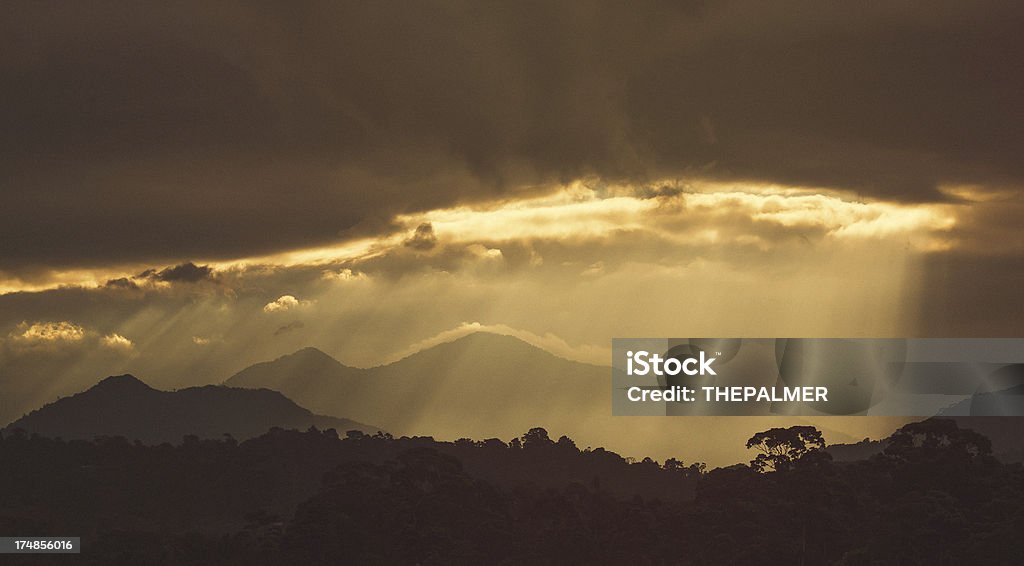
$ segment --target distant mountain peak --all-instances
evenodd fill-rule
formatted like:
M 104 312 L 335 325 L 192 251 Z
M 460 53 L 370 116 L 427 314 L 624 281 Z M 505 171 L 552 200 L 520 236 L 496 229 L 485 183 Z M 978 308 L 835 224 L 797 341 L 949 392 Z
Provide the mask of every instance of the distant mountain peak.
M 283 357 L 294 356 L 301 356 L 318 357 L 329 358 L 333 359 L 333 357 L 319 349 L 311 346 L 307 346 Z
M 379 429 L 347 419 L 314 414 L 279 392 L 266 389 L 251 390 L 212 385 L 193 387 L 172 391 L 163 391 L 151 388 L 133 375 L 109 376 L 84 392 L 49 403 L 8 425 L 11 429 L 19 428 L 51 437 L 90 439 L 97 436 L 121 436 L 149 443 L 176 442 L 186 435 L 193 434 L 203 438 L 218 438 L 227 432 L 238 439 L 255 437 L 274 427 L 304 430 L 312 426 L 322 429 L 333 428 L 340 432 L 355 429 L 373 434 Z
M 493 347 L 497 346 L 506 347 L 522 347 L 539 350 L 543 350 L 519 338 L 512 335 L 495 333 L 495 332 L 481 330 L 462 335 L 454 338 L 435 343 L 431 345 L 418 350 L 410 355 L 416 355 L 416 354 L 439 348 L 460 347 Z
M 450 350 L 460 350 L 465 351 L 477 349 L 490 354 L 503 353 L 510 355 L 533 355 L 538 354 L 564 360 L 565 359 L 541 347 L 532 344 L 516 336 L 486 331 L 476 331 L 451 340 L 441 342 L 420 350 L 406 357 L 405 360 L 422 354 L 439 353 Z
M 520 343 L 530 345 L 523 340 L 513 335 L 483 330 L 479 330 L 464 335 L 448 342 L 451 343 L 465 341 L 485 341 L 499 343 Z
M 304 362 L 302 357 L 285 357 L 252 365 L 229 378 L 225 383 L 231 387 L 267 388 L 279 391 L 316 412 L 347 415 L 355 419 L 377 422 L 394 433 L 427 433 L 442 436 L 463 434 L 467 431 L 497 437 L 513 435 L 521 428 L 543 423 L 575 422 L 574 411 L 605 415 L 610 402 L 610 389 L 601 386 L 607 379 L 609 368 L 565 359 L 515 336 L 482 331 L 463 335 L 448 341 L 422 348 L 401 359 L 384 365 L 362 368 Z M 575 409 L 562 416 L 552 416 L 566 405 Z
M 124 375 L 110 376 L 103 379 L 90 389 L 90 391 L 115 390 L 153 390 L 150 386 L 134 376 L 130 374 L 122 374 Z
M 279 357 L 275 361 L 291 363 L 312 364 L 344 365 L 332 356 L 317 348 L 309 346 Z

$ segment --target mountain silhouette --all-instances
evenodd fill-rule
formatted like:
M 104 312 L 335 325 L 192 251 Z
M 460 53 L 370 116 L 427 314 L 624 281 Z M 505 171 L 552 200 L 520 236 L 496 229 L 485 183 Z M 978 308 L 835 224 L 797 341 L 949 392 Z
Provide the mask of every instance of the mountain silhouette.
M 270 362 L 257 364 L 245 369 L 225 381 L 225 386 L 253 388 L 273 388 L 319 413 L 342 414 L 360 420 L 372 421 L 397 434 L 427 434 L 453 438 L 467 436 L 508 438 L 525 429 L 541 425 L 570 434 L 581 429 L 591 417 L 606 418 L 610 411 L 609 368 L 566 360 L 511 336 L 480 332 L 429 348 L 387 365 L 364 369 L 347 367 L 317 349 L 307 348 Z
M 245 389 L 211 385 L 172 391 L 156 390 L 130 374 L 108 377 L 86 391 L 54 402 L 34 411 L 10 424 L 7 430 L 20 429 L 45 436 L 69 439 L 89 439 L 99 436 L 121 436 L 147 443 L 180 442 L 185 435 L 193 435 L 203 438 L 214 438 L 229 434 L 240 440 L 260 435 L 273 427 L 304 430 L 312 426 L 322 429 L 334 428 L 342 433 L 352 429 L 374 434 L 377 428 L 346 419 L 317 415 L 298 405 L 280 393 L 266 389 Z
M 281 392 L 315 411 L 330 412 L 317 405 L 320 400 L 321 388 L 327 383 L 359 378 L 364 375 L 365 370 L 346 366 L 320 350 L 312 347 L 307 347 L 273 361 L 257 363 L 243 370 L 223 383 L 229 387 L 265 388 Z

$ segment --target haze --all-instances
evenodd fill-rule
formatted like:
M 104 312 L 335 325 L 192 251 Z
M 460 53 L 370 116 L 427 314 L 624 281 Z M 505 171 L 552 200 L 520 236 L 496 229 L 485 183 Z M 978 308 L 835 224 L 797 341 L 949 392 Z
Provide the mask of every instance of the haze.
M 487 5 L 473 3 L 133 4 L 13 3 L 0 23 L 0 192 L 0 419 L 6 423 L 30 409 L 127 371 L 162 389 L 217 383 L 248 366 L 312 345 L 354 367 L 379 365 L 475 330 L 512 334 L 568 360 L 607 364 L 613 336 L 979 337 L 1020 335 L 1024 254 L 1020 110 L 1023 8 L 1012 2 L 853 5 L 797 2 Z M 736 439 L 765 426 L 746 419 L 682 419 L 660 431 L 661 422 L 626 419 L 596 440 L 629 455 L 676 455 L 720 464 L 744 458 Z M 857 417 L 816 422 L 837 440 L 884 435 L 900 423 Z

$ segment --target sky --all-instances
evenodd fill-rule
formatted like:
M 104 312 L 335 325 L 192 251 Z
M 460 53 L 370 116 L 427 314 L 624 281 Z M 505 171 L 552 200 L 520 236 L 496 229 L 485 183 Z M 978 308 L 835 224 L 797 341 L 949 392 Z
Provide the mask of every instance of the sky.
M 783 2 L 361 3 L 8 3 L 0 20 L 0 385 L 3 420 L 115 373 L 130 371 L 157 387 L 217 383 L 248 365 L 312 345 L 353 366 L 373 366 L 476 329 L 513 334 L 566 358 L 606 364 L 613 336 L 979 337 L 1021 335 L 1024 274 L 1021 111 L 1024 8 L 1013 2 L 888 3 Z

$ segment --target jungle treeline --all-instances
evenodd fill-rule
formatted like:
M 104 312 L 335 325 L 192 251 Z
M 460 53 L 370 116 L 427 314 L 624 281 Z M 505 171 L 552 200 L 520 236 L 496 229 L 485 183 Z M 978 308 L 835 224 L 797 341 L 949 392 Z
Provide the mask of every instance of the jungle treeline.
M 884 451 L 863 461 L 834 462 L 815 428 L 801 427 L 763 431 L 750 439 L 751 463 L 710 470 L 698 463 L 628 459 L 603 449 L 579 448 L 567 437 L 554 438 L 538 427 L 509 442 L 497 440 L 441 442 L 428 438 L 311 429 L 304 432 L 275 429 L 250 441 L 185 439 L 179 444 L 147 445 L 117 437 L 64 441 L 9 430 L 0 442 L 0 532 L 21 536 L 82 536 L 82 553 L 74 561 L 97 564 L 665 564 L 1014 564 L 1024 552 L 1024 473 L 1020 464 L 1003 464 L 992 457 L 989 439 L 948 420 L 935 419 L 908 425 L 891 436 Z M 40 556 L 21 556 L 21 564 L 39 563 Z

